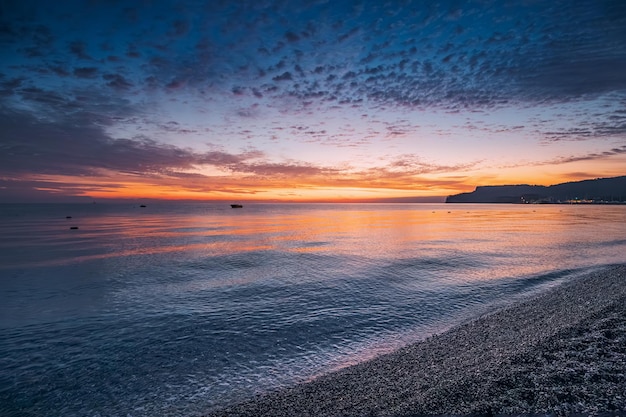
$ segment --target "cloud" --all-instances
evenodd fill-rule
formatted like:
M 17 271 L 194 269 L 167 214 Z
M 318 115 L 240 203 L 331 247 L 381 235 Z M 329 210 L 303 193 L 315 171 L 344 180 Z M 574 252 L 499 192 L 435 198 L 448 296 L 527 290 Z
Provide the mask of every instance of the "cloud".
M 186 85 L 186 81 L 181 79 L 175 79 L 167 83 L 165 87 L 169 90 L 177 90 L 181 89 Z
M 172 26 L 170 32 L 169 32 L 171 36 L 176 37 L 181 37 L 187 35 L 191 28 L 191 27 L 190 23 L 186 20 L 175 20 L 172 24 Z
M 25 80 L 25 78 L 17 77 L 9 80 L 4 81 L 0 82 L 0 96 L 9 96 L 14 94 L 23 83 Z
M 101 169 L 147 175 L 151 173 L 166 173 L 174 169 L 191 169 L 200 165 L 211 165 L 224 169 L 240 166 L 247 160 L 262 157 L 262 153 L 258 151 L 249 151 L 238 154 L 214 151 L 204 153 L 160 143 L 145 137 L 139 137 L 132 139 L 114 139 L 107 134 L 101 125 L 92 123 L 90 115 L 74 115 L 70 117 L 63 117 L 53 121 L 45 121 L 26 113 L 17 113 L 11 114 L 0 114 L 0 123 L 4 132 L 0 140 L 0 173 L 7 176 L 30 174 L 81 175 L 89 175 Z
M 626 91 L 626 56 L 619 56 L 607 57 L 590 55 L 576 58 L 561 56 L 540 63 L 526 74 L 519 77 L 520 84 L 526 87 L 527 94 L 533 98 L 538 99 L 569 100 L 587 95 L 598 95 L 615 91 Z
M 70 52 L 78 58 L 84 60 L 93 60 L 93 59 L 86 51 L 86 46 L 84 42 L 79 41 L 75 41 L 70 43 L 69 48 Z
M 73 73 L 76 77 L 81 78 L 95 78 L 100 70 L 96 67 L 79 67 L 74 69 Z
M 549 130 L 544 130 L 543 126 L 552 124 L 552 120 L 542 120 L 535 123 L 540 127 L 537 133 L 542 136 L 545 142 L 577 141 L 608 137 L 618 138 L 626 135 L 626 115 L 621 109 L 611 110 L 616 107 L 616 94 L 601 101 L 596 102 L 594 107 L 604 108 L 601 112 L 597 111 L 592 113 L 586 110 L 576 111 L 566 116 L 562 114 L 561 118 L 567 120 L 569 126 L 566 126 L 559 129 Z
M 250 1 L 242 1 L 227 7 L 219 2 L 208 4 L 199 11 L 187 5 L 185 17 L 171 3 L 152 10 L 137 8 L 116 10 L 144 34 L 127 38 L 123 49 L 111 56 L 138 58 L 144 65 L 144 76 L 169 81 L 158 83 L 170 91 L 217 83 L 227 90 L 244 92 L 259 98 L 288 96 L 347 105 L 366 100 L 386 106 L 436 107 L 461 110 L 473 107 L 491 108 L 512 102 L 568 101 L 586 95 L 626 89 L 626 49 L 612 41 L 625 36 L 626 14 L 618 1 L 604 1 L 595 8 L 583 1 L 529 2 L 494 5 L 488 9 L 473 1 L 456 8 L 444 3 L 426 6 L 421 2 L 408 0 L 402 8 L 395 3 L 374 5 L 368 8 L 342 4 L 335 8 L 326 2 L 296 5 L 271 2 L 258 5 Z M 51 28 L 34 24 L 31 44 L 50 47 L 56 37 Z M 83 60 L 91 59 L 85 40 L 68 41 L 71 56 Z M 173 16 L 168 24 L 142 27 L 141 16 L 149 17 L 153 14 Z M 93 67 L 78 67 L 73 74 L 81 78 L 96 78 Z M 189 17 L 194 13 L 215 18 L 211 26 Z M 126 83 L 106 81 L 118 90 L 128 87 Z M 327 21 L 310 16 L 333 16 Z M 110 69 L 100 68 L 101 73 L 116 73 Z M 258 71 L 258 78 L 250 77 L 251 71 Z M 281 85 L 268 85 L 269 80 Z M 120 74 L 129 83 L 127 74 Z
M 292 75 L 291 73 L 286 71 L 281 74 L 276 76 L 271 79 L 274 81 L 289 81 L 293 79 Z
M 400 104 L 430 102 L 451 105 L 479 102 L 501 97 L 500 91 L 522 93 L 529 88 L 528 97 L 541 95 L 579 94 L 581 88 L 587 91 L 604 91 L 616 83 L 622 85 L 624 79 L 613 64 L 620 64 L 623 51 L 607 53 L 605 42 L 623 35 L 624 12 L 618 1 L 605 1 L 593 8 L 585 1 L 530 2 L 486 7 L 470 2 L 460 7 L 451 7 L 445 3 L 424 6 L 422 2 L 408 0 L 401 8 L 395 3 L 372 5 L 368 8 L 350 7 L 344 3 L 333 7 L 328 1 L 296 5 L 269 1 L 260 6 L 249 0 L 228 6 L 215 1 L 199 9 L 189 6 L 184 19 L 175 4 L 164 4 L 157 8 L 112 8 L 143 34 L 127 40 L 127 56 L 139 57 L 140 50 L 153 57 L 156 40 L 165 37 L 186 38 L 207 46 L 205 50 L 213 68 L 235 68 L 243 56 L 254 66 L 266 69 L 267 56 L 300 64 L 305 73 L 313 73 L 324 64 L 339 78 L 348 69 L 352 69 L 361 83 L 370 69 L 379 68 L 378 86 L 364 86 L 358 94 L 362 98 L 370 97 L 393 100 L 399 100 Z M 172 72 L 168 78 L 179 76 L 189 64 L 197 61 L 193 56 L 197 51 L 182 44 L 168 64 Z M 37 48 L 50 47 L 55 37 L 52 28 L 35 24 L 28 30 Z M 70 53 L 78 59 L 90 59 L 86 41 L 74 39 L 68 42 Z M 167 24 L 142 28 L 141 15 L 149 21 L 152 15 L 173 16 Z M 195 71 L 190 84 L 221 76 L 222 71 Z M 193 13 L 211 18 L 212 25 L 198 23 L 199 19 L 186 18 Z M 578 83 L 594 75 L 599 69 L 598 83 Z M 275 65 L 277 72 L 270 71 L 269 79 L 283 75 L 286 71 Z M 385 89 L 396 89 L 392 95 L 380 94 Z M 430 80 L 439 87 L 436 92 L 429 88 Z M 455 96 L 464 96 L 464 103 L 456 103 Z M 228 42 L 228 53 L 220 51 Z M 332 16 L 331 20 L 311 16 Z M 346 101 L 354 97 L 337 97 Z
M 255 162 L 257 163 L 242 162 L 234 164 L 230 167 L 233 171 L 238 172 L 257 175 L 263 177 L 277 177 L 286 178 L 311 177 L 331 175 L 339 175 L 341 171 L 337 169 L 321 167 L 306 163 L 291 161 L 283 163 Z
M 52 31 L 48 26 L 41 24 L 34 24 L 31 28 L 26 28 L 22 26 L 13 32 L 10 28 L 8 33 L 12 35 L 17 35 L 18 39 L 26 41 L 23 45 L 23 50 L 26 56 L 30 58 L 33 58 L 45 56 L 52 47 L 56 39 Z
M 626 145 L 623 146 L 610 149 L 610 150 L 599 153 L 590 153 L 585 155 L 573 156 L 558 158 L 548 162 L 544 163 L 544 165 L 561 164 L 584 161 L 589 161 L 593 160 L 604 159 L 608 157 L 619 155 L 626 154 Z
M 300 40 L 300 36 L 295 33 L 291 31 L 287 31 L 284 36 L 285 36 L 285 39 L 289 42 L 296 42 Z
M 120 74 L 103 74 L 103 79 L 107 81 L 107 86 L 108 86 L 117 90 L 127 90 L 134 86 Z
M 131 44 L 131 45 L 128 46 L 128 50 L 126 51 L 125 55 L 130 58 L 140 58 L 141 56 L 140 52 L 135 48 L 137 48 L 136 46 Z
M 45 90 L 35 87 L 30 87 L 28 88 L 23 88 L 18 91 L 19 95 L 24 99 L 33 102 L 44 105 L 56 107 L 66 108 L 72 105 L 66 100 L 68 99 L 53 91 L 49 91 Z
M 69 72 L 64 66 L 60 65 L 52 65 L 51 67 L 50 65 L 50 70 L 57 75 L 61 77 L 67 77 L 71 74 Z
M 95 169 L 180 179 L 199 166 L 211 166 L 228 175 L 286 180 L 307 177 L 320 183 L 363 181 L 407 185 L 418 176 L 467 169 L 472 163 L 440 165 L 407 153 L 342 178 L 343 170 L 289 158 L 233 149 L 270 143 L 273 150 L 284 139 L 286 150 L 294 144 L 358 148 L 379 141 L 418 150 L 420 133 L 447 134 L 452 142 L 454 133 L 514 137 L 513 133 L 544 142 L 619 140 L 626 132 L 626 44 L 626 7 L 619 0 L 528 2 L 430 2 L 410 0 L 367 5 L 340 1 L 289 2 L 244 0 L 237 2 L 178 3 L 165 1 L 147 8 L 141 5 L 80 3 L 69 14 L 67 6 L 21 8 L 14 1 L 3 8 L 0 57 L 5 64 L 0 75 L 1 172 L 91 175 Z M 206 133 L 214 143 L 229 143 L 231 151 L 201 152 L 183 147 Z M 581 155 L 562 157 L 561 163 L 614 156 L 623 153 L 619 147 L 603 152 L 581 151 Z M 541 114 L 530 120 L 492 119 L 498 110 L 531 110 Z M 450 116 L 438 126 L 418 127 L 416 120 L 430 114 Z M 469 125 L 456 121 L 452 128 L 446 122 L 478 110 Z M 346 118 L 368 113 L 369 117 L 358 122 Z
M 44 201 L 81 202 L 90 201 L 85 197 L 74 197 L 78 195 L 84 194 L 82 189 L 76 185 L 74 181 L 60 182 L 47 180 L 27 179 L 14 179 L 0 178 L 0 202 L 6 203 L 23 202 L 40 202 Z

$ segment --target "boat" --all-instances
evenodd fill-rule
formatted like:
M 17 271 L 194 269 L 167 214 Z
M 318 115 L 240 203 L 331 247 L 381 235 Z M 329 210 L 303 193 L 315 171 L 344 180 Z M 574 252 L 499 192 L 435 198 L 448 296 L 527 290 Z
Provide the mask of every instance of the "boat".
M 240 204 L 231 204 L 231 206 L 230 204 L 231 208 L 241 208 L 244 206 Z

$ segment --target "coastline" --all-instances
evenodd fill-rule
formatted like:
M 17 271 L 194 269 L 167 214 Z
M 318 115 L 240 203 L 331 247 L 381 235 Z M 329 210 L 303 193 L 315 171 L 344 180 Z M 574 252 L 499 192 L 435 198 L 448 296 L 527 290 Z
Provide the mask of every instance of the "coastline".
M 406 416 L 433 415 L 618 415 L 617 411 L 626 411 L 626 264 L 610 266 L 573 279 L 532 298 L 524 300 L 389 354 L 320 377 L 310 382 L 275 392 L 207 414 L 213 416 Z

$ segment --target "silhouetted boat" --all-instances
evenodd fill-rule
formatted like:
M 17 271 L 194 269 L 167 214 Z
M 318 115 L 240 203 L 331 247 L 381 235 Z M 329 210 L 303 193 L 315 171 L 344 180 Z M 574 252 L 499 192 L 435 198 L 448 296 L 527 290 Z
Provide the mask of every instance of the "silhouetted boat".
M 144 204 L 140 205 L 140 208 L 145 208 L 146 206 L 147 205 L 142 205 Z
M 230 204 L 231 208 L 241 208 L 244 206 L 240 204 L 231 204 L 231 206 Z

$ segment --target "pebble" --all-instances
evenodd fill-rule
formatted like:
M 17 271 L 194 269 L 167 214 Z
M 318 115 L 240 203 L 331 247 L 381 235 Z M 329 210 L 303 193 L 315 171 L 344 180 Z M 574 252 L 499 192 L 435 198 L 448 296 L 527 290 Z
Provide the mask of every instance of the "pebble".
M 387 355 L 328 374 L 310 382 L 272 393 L 214 412 L 208 416 L 330 416 L 517 415 L 626 415 L 626 285 L 626 265 L 616 265 L 572 280 L 531 299 L 523 301 Z

